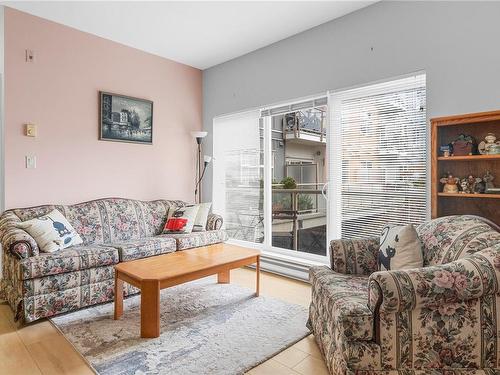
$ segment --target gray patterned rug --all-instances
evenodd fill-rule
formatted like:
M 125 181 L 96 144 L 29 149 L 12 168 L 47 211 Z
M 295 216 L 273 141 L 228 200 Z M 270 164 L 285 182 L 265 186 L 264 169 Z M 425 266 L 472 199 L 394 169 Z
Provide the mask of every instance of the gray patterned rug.
M 161 337 L 154 339 L 140 339 L 140 295 L 124 300 L 124 317 L 118 321 L 113 320 L 113 303 L 92 307 L 52 318 L 53 323 L 85 358 L 97 373 L 104 375 L 153 374 L 198 375 L 205 374 L 230 375 L 243 373 L 288 347 L 310 333 L 305 326 L 308 314 L 306 308 L 267 297 L 254 298 L 254 291 L 231 284 L 215 284 L 215 278 L 211 277 L 163 290 L 161 294 Z

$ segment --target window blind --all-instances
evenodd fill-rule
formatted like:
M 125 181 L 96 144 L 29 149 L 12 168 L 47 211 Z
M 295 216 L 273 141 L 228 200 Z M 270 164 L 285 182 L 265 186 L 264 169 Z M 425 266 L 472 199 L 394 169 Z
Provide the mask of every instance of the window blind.
M 399 225 L 412 223 L 417 224 L 423 222 L 427 215 L 427 172 L 426 89 L 425 73 L 409 77 L 329 94 L 331 123 L 330 144 L 332 157 L 330 163 L 332 204 L 333 230 L 334 238 L 356 238 L 379 235 L 383 227 L 387 224 Z
M 262 123 L 259 110 L 254 110 L 216 118 L 213 122 L 213 154 L 214 158 L 213 169 L 213 211 L 223 216 L 225 229 L 230 238 L 234 239 L 260 243 L 264 241 L 263 230 L 263 192 L 262 185 L 264 169 L 263 162 L 263 132 Z

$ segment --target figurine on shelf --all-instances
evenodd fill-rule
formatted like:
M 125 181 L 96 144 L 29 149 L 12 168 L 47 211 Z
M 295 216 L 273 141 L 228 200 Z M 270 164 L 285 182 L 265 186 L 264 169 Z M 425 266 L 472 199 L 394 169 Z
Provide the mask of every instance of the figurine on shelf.
M 451 143 L 453 151 L 453 156 L 461 156 L 472 155 L 477 153 L 477 144 L 475 138 L 469 135 L 460 134 L 456 140 Z
M 468 178 L 464 178 L 460 181 L 460 185 L 461 189 L 460 193 L 465 194 L 472 194 L 473 192 L 473 186 L 474 182 L 471 184 L 469 177 Z
M 496 135 L 492 133 L 488 133 L 484 141 L 480 142 L 478 149 L 480 154 L 497 154 L 496 149 L 497 151 L 497 146 L 500 146 L 500 141 L 497 141 Z
M 459 189 L 457 185 L 460 179 L 455 177 L 450 173 L 449 172 L 439 180 L 443 185 L 444 183 L 443 192 L 446 193 L 453 193 L 455 194 L 459 192 Z
M 470 190 L 473 191 L 474 191 L 474 187 L 476 182 L 476 178 L 474 176 L 470 175 L 467 178 L 469 186 L 470 186 Z
M 475 179 L 474 190 L 474 194 L 481 194 L 485 193 L 486 189 L 486 185 L 482 178 L 478 177 Z
M 444 157 L 448 157 L 451 156 L 452 149 L 451 145 L 445 145 L 440 147 L 440 151 L 441 151 Z
M 483 178 L 483 182 L 484 180 L 486 190 L 494 188 L 494 185 L 492 181 L 494 180 L 494 176 L 489 172 L 491 171 L 487 171 L 484 177 Z

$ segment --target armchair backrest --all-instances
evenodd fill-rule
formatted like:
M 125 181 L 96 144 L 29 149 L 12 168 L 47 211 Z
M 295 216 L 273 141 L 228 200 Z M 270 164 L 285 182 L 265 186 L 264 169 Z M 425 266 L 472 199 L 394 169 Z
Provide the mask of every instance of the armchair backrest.
M 424 246 L 424 266 L 430 266 L 434 265 L 445 264 L 494 245 L 500 243 L 500 233 L 495 229 L 493 224 L 478 216 L 468 215 L 458 215 L 437 218 L 424 223 L 417 227 L 417 231 Z
M 153 236 L 161 233 L 169 211 L 185 204 L 181 201 L 165 200 L 145 201 L 117 198 L 107 198 L 70 205 L 47 205 L 9 210 L 19 217 L 22 222 L 46 214 L 54 209 L 61 211 L 82 238 L 85 244 L 101 244 Z

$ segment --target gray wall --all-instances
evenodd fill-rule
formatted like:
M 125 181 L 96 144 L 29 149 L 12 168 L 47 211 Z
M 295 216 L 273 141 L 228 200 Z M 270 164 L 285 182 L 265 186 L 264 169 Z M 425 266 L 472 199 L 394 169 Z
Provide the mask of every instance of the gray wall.
M 500 109 L 500 2 L 381 2 L 256 51 L 203 71 L 203 115 L 204 127 L 209 133 L 205 146 L 206 154 L 212 151 L 212 120 L 217 116 L 282 101 L 375 81 L 425 69 L 427 76 L 427 117 Z M 212 170 L 210 166 L 204 181 L 204 199 L 211 199 L 212 181 Z

